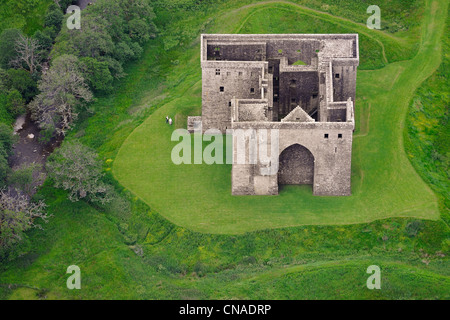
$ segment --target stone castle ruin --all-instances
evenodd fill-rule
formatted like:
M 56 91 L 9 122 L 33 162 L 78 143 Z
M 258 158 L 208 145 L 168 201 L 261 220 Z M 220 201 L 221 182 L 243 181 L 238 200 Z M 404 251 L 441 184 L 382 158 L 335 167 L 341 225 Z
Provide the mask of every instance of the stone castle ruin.
M 312 184 L 314 195 L 342 196 L 351 194 L 351 156 L 354 125 L 354 108 L 356 81 L 356 70 L 359 63 L 358 34 L 203 34 L 201 38 L 202 94 L 202 111 L 201 122 L 203 132 L 211 128 L 220 129 L 223 133 L 228 129 L 252 129 L 256 131 L 278 129 L 279 151 L 278 174 L 261 175 L 260 163 L 232 164 L 232 195 L 278 195 L 278 186 L 286 184 Z M 246 136 L 246 148 L 254 137 Z M 236 153 L 236 143 L 233 139 L 233 153 Z M 193 119 L 189 119 L 191 127 Z

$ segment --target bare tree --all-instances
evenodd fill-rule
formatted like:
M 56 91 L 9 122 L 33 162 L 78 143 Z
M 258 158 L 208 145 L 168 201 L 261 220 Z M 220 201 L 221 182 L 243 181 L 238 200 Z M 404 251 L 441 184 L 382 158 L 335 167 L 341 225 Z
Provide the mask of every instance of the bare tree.
M 54 60 L 52 65 L 47 73 L 43 75 L 39 85 L 40 94 L 30 103 L 29 107 L 32 112 L 33 118 L 40 123 L 41 128 L 48 126 L 54 127 L 58 133 L 65 134 L 77 116 L 77 108 L 85 102 L 91 101 L 93 97 L 85 81 L 77 58 L 72 55 L 62 55 Z
M 30 72 L 30 73 L 34 73 L 40 61 L 40 56 L 39 52 L 40 46 L 37 40 L 27 36 L 20 34 L 19 38 L 15 41 L 15 50 L 17 54 L 17 58 L 12 61 L 12 65 L 17 68 L 21 68 L 26 70 Z
M 36 228 L 43 229 L 40 224 L 36 223 L 36 219 L 40 218 L 43 222 L 47 223 L 50 216 L 45 210 L 46 206 L 44 202 L 30 203 L 27 196 L 20 194 L 14 196 L 2 190 L 0 192 L 0 258 L 3 253 L 18 243 L 23 240 L 24 234 L 25 231 L 31 228 Z

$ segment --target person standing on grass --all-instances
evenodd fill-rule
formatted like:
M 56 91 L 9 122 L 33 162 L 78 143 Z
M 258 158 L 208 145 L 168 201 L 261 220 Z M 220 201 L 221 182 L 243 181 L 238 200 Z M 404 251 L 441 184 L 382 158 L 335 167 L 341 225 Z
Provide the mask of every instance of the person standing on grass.
M 169 121 L 169 117 L 167 115 L 166 117 L 166 123 L 170 122 Z
M 169 118 L 169 125 L 172 125 L 172 118 Z

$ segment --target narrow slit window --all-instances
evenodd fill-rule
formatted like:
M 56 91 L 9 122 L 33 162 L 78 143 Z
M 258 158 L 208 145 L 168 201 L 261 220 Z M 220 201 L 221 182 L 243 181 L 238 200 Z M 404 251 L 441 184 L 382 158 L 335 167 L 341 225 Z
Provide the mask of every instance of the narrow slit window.
M 232 104 L 230 100 L 228 103 L 228 106 L 230 106 L 230 108 Z

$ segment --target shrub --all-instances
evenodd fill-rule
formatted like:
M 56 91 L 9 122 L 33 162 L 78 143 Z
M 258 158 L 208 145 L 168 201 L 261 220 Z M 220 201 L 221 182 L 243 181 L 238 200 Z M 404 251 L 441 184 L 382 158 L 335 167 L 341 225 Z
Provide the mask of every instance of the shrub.
M 411 237 L 416 237 L 419 232 L 424 228 L 424 223 L 420 220 L 414 220 L 416 221 L 409 222 L 406 226 L 405 230 L 408 236 Z

